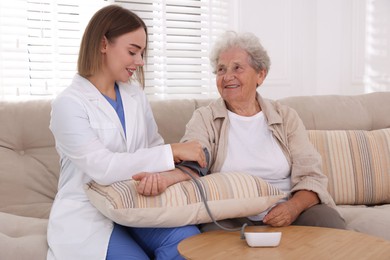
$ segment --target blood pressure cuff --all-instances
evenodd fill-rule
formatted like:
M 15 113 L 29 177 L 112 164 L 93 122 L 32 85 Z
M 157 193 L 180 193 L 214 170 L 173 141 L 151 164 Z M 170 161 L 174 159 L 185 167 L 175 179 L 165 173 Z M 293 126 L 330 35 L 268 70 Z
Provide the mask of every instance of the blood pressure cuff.
M 203 150 L 205 154 L 207 165 L 207 166 L 202 168 L 196 161 L 183 161 L 177 164 L 177 166 L 182 166 L 187 167 L 194 171 L 195 172 L 197 172 L 199 176 L 203 176 L 207 175 L 208 171 L 209 167 L 208 169 L 210 158 L 210 156 L 208 150 L 205 148 L 203 148 Z

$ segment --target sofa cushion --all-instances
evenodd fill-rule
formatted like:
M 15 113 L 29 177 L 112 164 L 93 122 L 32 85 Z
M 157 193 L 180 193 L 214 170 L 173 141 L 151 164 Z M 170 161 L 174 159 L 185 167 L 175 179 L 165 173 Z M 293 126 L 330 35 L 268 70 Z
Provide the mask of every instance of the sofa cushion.
M 103 214 L 117 223 L 128 226 L 139 227 L 169 227 L 211 222 L 210 218 L 204 205 L 196 183 L 192 180 L 182 182 L 171 186 L 164 192 L 157 196 L 144 196 L 137 193 L 136 189 L 137 181 L 129 180 L 115 183 L 108 186 L 102 186 L 92 182 L 86 185 L 86 193 L 91 201 Z M 199 178 L 198 181 L 205 192 L 209 207 L 215 220 L 229 218 L 255 215 L 265 210 L 286 195 L 279 190 L 260 178 L 239 172 L 230 173 L 215 173 Z
M 48 221 L 47 219 L 24 217 L 1 212 L 0 213 L 0 259 L 46 259 L 48 248 L 46 234 Z
M 381 237 L 387 240 L 390 240 L 390 220 L 390 207 L 389 203 L 384 205 L 372 206 L 369 207 L 364 205 L 349 206 L 351 205 L 341 205 L 336 207 L 345 220 L 347 225 L 347 229 L 356 231 L 372 235 Z
M 0 102 L 0 156 L 1 160 L 0 167 L 0 211 L 28 217 L 48 218 L 52 203 L 57 191 L 59 168 L 59 157 L 56 151 L 55 146 L 54 139 L 49 129 L 49 124 L 51 105 L 51 99 L 45 100 L 11 101 L 4 101 Z
M 370 131 L 356 130 L 308 130 L 309 138 L 321 155 L 323 159 L 323 171 L 328 176 L 329 182 L 328 189 L 337 204 L 341 204 L 360 205 L 358 204 L 370 205 L 386 203 L 390 203 L 390 128 Z

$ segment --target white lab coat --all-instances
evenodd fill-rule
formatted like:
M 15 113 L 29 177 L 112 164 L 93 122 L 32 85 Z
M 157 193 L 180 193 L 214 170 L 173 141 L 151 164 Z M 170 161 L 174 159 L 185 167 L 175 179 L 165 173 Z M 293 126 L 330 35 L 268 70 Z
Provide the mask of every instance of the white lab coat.
M 126 127 L 126 137 L 116 112 L 99 91 L 87 80 L 76 74 L 71 85 L 66 89 L 53 101 L 50 128 L 55 137 L 57 150 L 60 156 L 61 170 L 58 187 L 58 191 L 50 215 L 48 227 L 48 240 L 49 248 L 47 259 L 84 260 L 92 260 L 105 259 L 109 240 L 113 227 L 113 223 L 99 212 L 89 201 L 84 190 L 84 185 L 92 180 L 104 185 L 131 178 L 132 175 L 141 172 L 156 172 L 174 169 L 174 164 L 170 145 L 164 145 L 163 140 L 158 133 L 151 109 L 144 93 L 139 84 L 118 83 L 123 103 Z

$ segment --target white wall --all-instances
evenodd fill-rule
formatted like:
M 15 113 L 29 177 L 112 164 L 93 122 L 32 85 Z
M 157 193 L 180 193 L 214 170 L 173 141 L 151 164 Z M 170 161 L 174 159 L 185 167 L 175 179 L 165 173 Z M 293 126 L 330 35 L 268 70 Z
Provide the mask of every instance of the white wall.
M 367 91 L 390 91 L 390 0 L 367 0 L 366 33 L 366 51 L 365 82 Z
M 360 94 L 365 92 L 364 83 L 365 59 L 365 18 L 366 0 L 231 0 L 231 6 L 233 11 L 232 28 L 238 31 L 249 31 L 254 33 L 260 38 L 263 45 L 268 51 L 272 63 L 269 75 L 259 91 L 265 96 L 271 98 L 280 98 L 288 96 L 328 94 Z

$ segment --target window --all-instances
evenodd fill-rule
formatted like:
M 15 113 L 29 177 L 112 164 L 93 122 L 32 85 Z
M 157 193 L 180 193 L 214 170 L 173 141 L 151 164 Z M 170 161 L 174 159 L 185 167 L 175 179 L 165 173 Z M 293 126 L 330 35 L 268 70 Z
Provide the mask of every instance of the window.
M 146 68 L 146 86 L 145 91 L 151 99 L 210 97 L 215 95 L 216 91 L 213 75 L 209 66 L 208 56 L 214 37 L 227 28 L 228 14 L 228 4 L 226 0 L 145 0 L 141 1 L 69 0 L 15 0 L 11 1 L 1 1 L 0 6 L 0 98 L 17 97 L 51 96 L 58 93 L 69 84 L 76 70 L 77 58 L 80 40 L 86 24 L 94 12 L 104 5 L 111 3 L 116 3 L 137 13 L 145 22 L 148 27 L 150 42 Z

